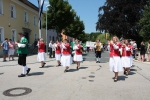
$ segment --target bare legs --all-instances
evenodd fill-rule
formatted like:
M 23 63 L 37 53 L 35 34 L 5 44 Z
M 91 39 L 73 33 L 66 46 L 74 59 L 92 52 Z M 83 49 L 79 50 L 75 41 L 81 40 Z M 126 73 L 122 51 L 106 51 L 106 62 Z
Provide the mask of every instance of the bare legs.
M 44 67 L 46 63 L 43 61 L 41 61 L 41 67 L 39 68 L 43 68 Z
M 68 72 L 69 67 L 67 65 L 66 68 L 64 72 Z
M 77 66 L 77 71 L 80 67 L 80 62 L 76 62 Z
M 148 60 L 150 63 L 150 54 L 148 54 Z
M 117 82 L 118 78 L 118 72 L 113 72 L 115 73 L 114 82 Z
M 141 60 L 143 63 L 145 59 L 145 55 L 141 55 Z
M 124 74 L 128 76 L 128 74 L 130 70 L 130 68 L 128 67 L 123 67 L 124 69 Z
M 12 60 L 14 60 L 14 56 L 12 55 L 7 56 L 9 57 L 9 61 L 12 56 Z
M 61 64 L 59 60 L 57 61 L 58 65 L 56 67 L 60 66 Z

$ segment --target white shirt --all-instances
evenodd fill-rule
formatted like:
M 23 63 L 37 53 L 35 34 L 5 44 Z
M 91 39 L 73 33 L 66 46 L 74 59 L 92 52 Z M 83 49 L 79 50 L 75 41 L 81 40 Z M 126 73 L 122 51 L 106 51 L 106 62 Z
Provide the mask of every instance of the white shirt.
M 49 43 L 49 47 L 52 48 L 52 43 Z

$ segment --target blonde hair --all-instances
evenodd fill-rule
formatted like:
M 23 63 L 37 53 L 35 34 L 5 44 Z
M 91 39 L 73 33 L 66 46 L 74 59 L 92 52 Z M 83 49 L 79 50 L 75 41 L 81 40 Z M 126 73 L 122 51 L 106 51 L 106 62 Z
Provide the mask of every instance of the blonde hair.
M 114 36 L 113 36 L 111 40 L 113 40 L 114 37 L 115 37 L 117 41 L 116 42 L 120 41 L 119 40 L 117 36 Z
M 40 41 L 44 42 L 43 38 L 40 38 Z

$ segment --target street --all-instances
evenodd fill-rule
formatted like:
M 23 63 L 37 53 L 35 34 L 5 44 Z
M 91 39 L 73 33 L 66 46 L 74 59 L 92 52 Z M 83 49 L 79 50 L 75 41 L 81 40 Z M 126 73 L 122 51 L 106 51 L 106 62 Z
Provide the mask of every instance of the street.
M 16 59 L 15 57 L 16 61 L 2 62 L 2 58 L 0 58 L 1 63 L 0 66 L 0 96 L 1 100 L 150 100 L 150 72 L 149 74 L 150 69 L 149 64 L 145 64 L 140 62 L 133 62 L 133 66 L 131 69 L 131 71 L 128 76 L 123 75 L 123 71 L 119 73 L 119 78 L 118 82 L 114 82 L 112 78 L 114 77 L 114 73 L 109 71 L 109 54 L 106 50 L 104 53 L 102 53 L 101 63 L 96 63 L 95 59 L 95 55 L 94 52 L 91 52 L 83 55 L 84 59 L 83 63 L 81 63 L 81 68 L 77 72 L 76 68 L 76 64 L 72 64 L 72 66 L 70 66 L 69 72 L 65 73 L 63 72 L 65 68 L 61 67 L 55 67 L 56 63 L 55 59 L 49 59 L 47 55 L 46 67 L 42 68 L 38 68 L 40 67 L 40 63 L 36 62 L 37 55 L 29 56 L 27 58 L 27 64 L 31 69 L 31 71 L 28 76 L 22 78 L 18 78 L 19 73 L 21 75 L 22 67 L 17 64 L 17 57 Z M 6 96 L 2 93 L 5 91 L 14 88 L 28 88 L 32 91 L 29 93 L 25 95 L 23 94 L 19 96 Z M 9 92 L 11 93 L 9 94 L 20 94 L 25 92 L 25 90 L 21 89 L 17 89 Z

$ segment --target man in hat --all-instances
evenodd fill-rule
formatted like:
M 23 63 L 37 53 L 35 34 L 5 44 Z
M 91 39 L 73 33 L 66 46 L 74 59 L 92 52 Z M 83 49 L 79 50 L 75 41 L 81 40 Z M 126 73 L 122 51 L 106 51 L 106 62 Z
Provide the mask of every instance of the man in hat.
M 18 75 L 18 77 L 24 77 L 29 73 L 31 69 L 26 66 L 26 57 L 28 53 L 28 41 L 24 36 L 25 34 L 21 32 L 19 33 L 18 33 L 20 37 L 21 38 L 20 43 L 15 42 L 16 45 L 18 45 L 18 49 L 17 52 L 19 57 L 18 60 L 18 64 L 22 66 L 23 66 L 23 71 L 21 75 Z

